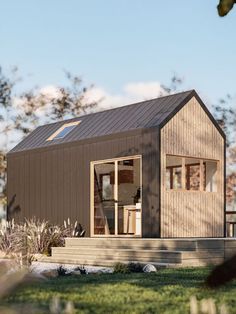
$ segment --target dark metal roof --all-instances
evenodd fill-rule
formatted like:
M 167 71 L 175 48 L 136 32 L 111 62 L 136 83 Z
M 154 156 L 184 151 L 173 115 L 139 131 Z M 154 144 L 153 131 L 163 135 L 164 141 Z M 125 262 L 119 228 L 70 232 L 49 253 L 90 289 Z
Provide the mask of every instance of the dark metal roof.
M 91 138 L 128 131 L 138 129 L 148 128 L 161 126 L 168 121 L 170 116 L 172 116 L 192 97 L 198 94 L 193 90 L 189 91 L 183 92 L 137 103 L 91 114 L 85 115 L 72 119 L 45 125 L 37 128 L 10 151 L 10 153 L 49 146 L 57 144 L 78 141 Z M 64 138 L 47 141 L 48 138 L 64 124 L 70 122 L 80 120 L 81 122 Z

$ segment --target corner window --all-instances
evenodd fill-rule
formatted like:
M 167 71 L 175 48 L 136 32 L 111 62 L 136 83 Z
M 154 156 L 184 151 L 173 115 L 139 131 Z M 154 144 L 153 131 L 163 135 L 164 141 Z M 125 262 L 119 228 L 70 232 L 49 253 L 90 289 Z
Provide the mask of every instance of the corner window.
M 81 121 L 77 121 L 75 122 L 67 123 L 62 126 L 47 139 L 47 141 L 49 141 L 57 139 L 63 138 L 73 130 L 80 122 Z
M 200 159 L 194 158 L 188 158 L 176 156 L 168 155 L 166 157 L 166 190 L 181 190 L 198 191 L 217 192 L 217 161 Z

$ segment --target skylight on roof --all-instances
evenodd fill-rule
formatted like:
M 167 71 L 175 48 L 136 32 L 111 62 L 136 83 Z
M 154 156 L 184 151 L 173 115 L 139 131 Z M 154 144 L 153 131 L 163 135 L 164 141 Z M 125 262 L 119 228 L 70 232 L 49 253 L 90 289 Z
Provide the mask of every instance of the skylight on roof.
M 81 121 L 77 121 L 75 122 L 67 123 L 62 126 L 47 139 L 47 141 L 56 140 L 54 139 L 59 139 L 63 138 L 73 130 Z

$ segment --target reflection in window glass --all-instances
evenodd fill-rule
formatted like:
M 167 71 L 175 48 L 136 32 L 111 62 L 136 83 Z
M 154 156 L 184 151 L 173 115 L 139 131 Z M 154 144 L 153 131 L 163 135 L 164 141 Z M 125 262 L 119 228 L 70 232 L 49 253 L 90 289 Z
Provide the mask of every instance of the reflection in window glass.
M 182 187 L 182 159 L 181 157 L 171 156 L 167 156 L 166 161 L 166 188 L 169 189 L 181 189 Z
M 166 168 L 166 187 L 168 190 L 171 189 L 170 175 L 171 171 L 170 168 Z
M 115 223 L 114 200 L 114 174 L 115 166 L 114 162 L 105 162 L 101 164 L 94 165 L 94 234 L 103 235 L 110 235 L 115 233 Z
M 172 188 L 175 189 L 181 189 L 182 187 L 181 181 L 182 175 L 182 168 L 180 167 L 173 167 L 172 172 L 173 170 L 173 177 L 172 182 L 173 180 Z
M 71 126 L 67 126 L 62 129 L 53 139 L 56 139 L 63 138 L 73 130 L 76 126 L 77 125 L 69 125 Z
M 113 197 L 113 186 L 111 184 L 111 178 L 110 174 L 105 174 L 103 175 L 102 173 L 101 178 L 102 190 L 102 194 L 103 200 L 111 200 Z
M 127 160 L 118 161 L 118 234 L 123 235 L 141 235 L 141 186 L 140 159 L 133 159 Z
M 215 161 L 205 161 L 205 190 L 209 192 L 217 192 L 217 179 L 216 181 L 217 175 L 217 162 Z
M 200 190 L 200 160 L 193 158 L 186 158 L 185 161 L 186 182 L 186 189 L 189 190 Z

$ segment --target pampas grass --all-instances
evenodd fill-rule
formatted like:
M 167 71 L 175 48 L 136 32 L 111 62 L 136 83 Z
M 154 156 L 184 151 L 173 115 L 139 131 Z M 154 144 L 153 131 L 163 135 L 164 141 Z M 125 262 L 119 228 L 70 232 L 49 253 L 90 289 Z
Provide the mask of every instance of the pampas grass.
M 70 219 L 65 220 L 63 225 L 59 226 L 50 224 L 49 222 L 45 220 L 41 221 L 35 218 L 32 219 L 26 219 L 24 223 L 15 223 L 14 220 L 2 222 L 0 224 L 0 251 L 4 252 L 6 255 L 11 256 L 16 254 L 20 254 L 23 256 L 31 256 L 35 254 L 40 254 L 51 255 L 51 247 L 64 246 L 66 237 L 79 237 L 78 225 L 77 220 L 75 223 L 71 223 Z

